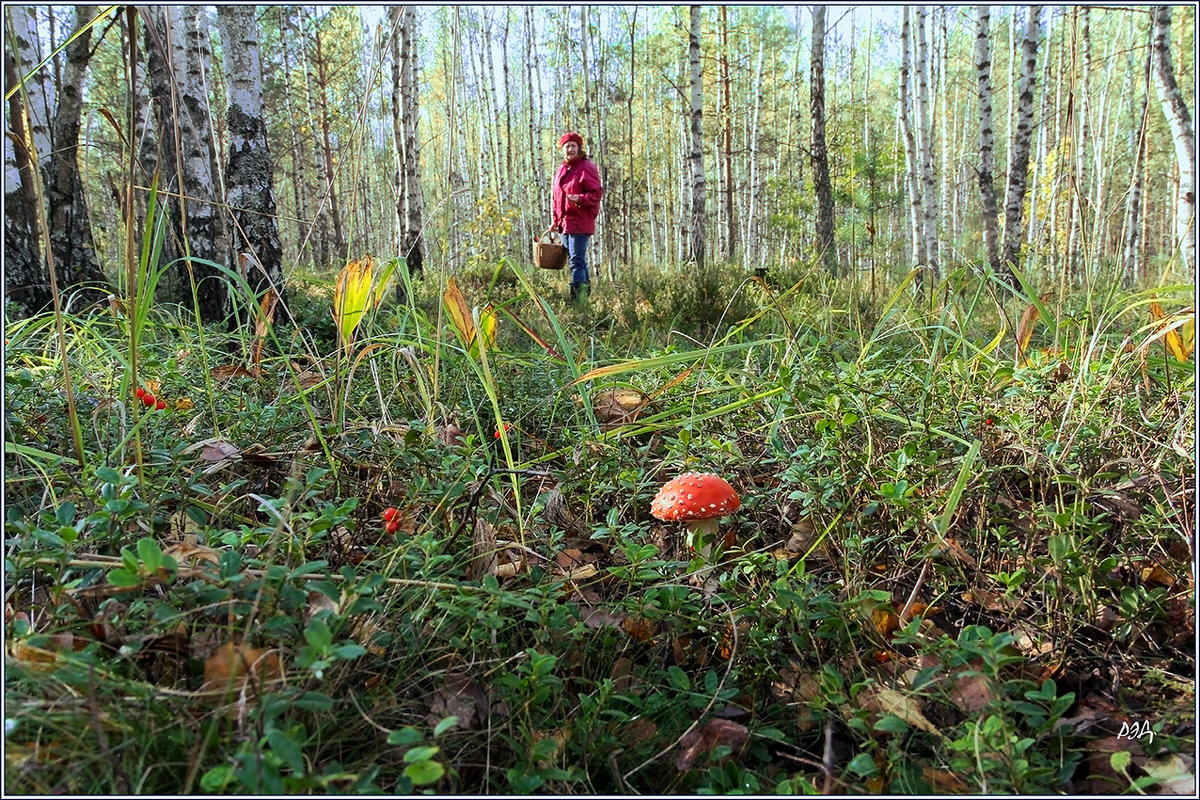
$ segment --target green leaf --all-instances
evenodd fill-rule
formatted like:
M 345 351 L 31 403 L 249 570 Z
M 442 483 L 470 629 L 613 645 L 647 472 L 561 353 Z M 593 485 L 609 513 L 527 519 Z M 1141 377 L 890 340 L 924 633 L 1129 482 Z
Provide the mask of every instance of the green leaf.
M 891 714 L 886 714 L 875 723 L 874 729 L 881 732 L 896 734 L 900 734 L 905 733 L 908 729 L 908 724 L 898 717 Z
M 390 733 L 387 739 L 388 745 L 406 746 L 415 744 L 423 740 L 423 735 L 415 728 L 407 725 L 406 727 L 394 730 Z
M 442 719 L 435 727 L 433 733 L 434 737 L 436 737 L 458 724 L 459 718 L 453 715 Z
M 354 659 L 366 654 L 368 651 L 363 647 L 357 644 L 350 643 L 339 646 L 333 650 L 333 655 L 342 659 Z
M 315 649 L 323 653 L 328 651 L 332 645 L 332 635 L 328 626 L 322 618 L 317 617 L 312 619 L 304 629 L 304 635 L 307 642 Z
M 422 761 L 426 761 L 430 759 L 439 752 L 440 747 L 436 746 L 420 746 L 409 749 L 404 756 L 404 761 L 410 764 Z
M 292 699 L 291 703 L 294 707 L 310 711 L 326 711 L 332 708 L 333 702 L 331 698 L 324 694 L 318 692 L 308 691 Z
M 269 728 L 265 733 L 265 737 L 271 748 L 296 775 L 304 775 L 304 761 L 300 748 L 287 732 L 274 728 Z
M 135 572 L 130 572 L 123 569 L 112 569 L 107 574 L 107 580 L 110 585 L 121 587 L 133 587 L 141 584 L 141 576 Z
M 69 501 L 66 501 L 56 509 L 55 514 L 56 520 L 60 526 L 67 526 L 73 524 L 75 513 L 75 505 Z
M 690 680 L 685 672 L 678 666 L 673 665 L 668 668 L 668 680 L 672 687 L 681 691 L 689 691 L 691 688 Z
M 201 789 L 208 793 L 213 794 L 221 793 L 225 791 L 233 777 L 233 766 L 229 764 L 221 764 L 210 769 L 201 777 L 200 782 Z
M 872 775 L 878 771 L 878 767 L 871 755 L 865 752 L 859 754 L 849 762 L 848 767 L 852 772 L 864 777 Z
M 137 543 L 137 550 L 139 558 L 142 564 L 149 573 L 156 573 L 162 565 L 162 560 L 163 554 L 156 541 L 149 537 L 141 537 Z
M 434 761 L 423 761 L 412 764 L 405 768 L 404 775 L 409 778 L 415 786 L 433 783 L 440 779 L 445 774 L 445 769 L 441 763 Z

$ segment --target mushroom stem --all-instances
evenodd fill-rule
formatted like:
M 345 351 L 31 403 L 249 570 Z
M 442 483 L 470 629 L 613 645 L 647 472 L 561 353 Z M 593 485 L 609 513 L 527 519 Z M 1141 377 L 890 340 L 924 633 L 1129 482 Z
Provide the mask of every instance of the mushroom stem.
M 698 553 L 706 559 L 709 558 L 719 527 L 719 517 L 710 519 L 689 521 L 684 524 L 687 530 L 686 543 L 690 550 Z

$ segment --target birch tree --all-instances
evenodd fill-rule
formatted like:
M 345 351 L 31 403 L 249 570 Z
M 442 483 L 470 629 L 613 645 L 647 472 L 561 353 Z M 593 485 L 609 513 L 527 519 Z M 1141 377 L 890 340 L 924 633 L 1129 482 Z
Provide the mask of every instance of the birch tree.
M 933 126 L 930 114 L 930 96 L 929 77 L 931 69 L 929 47 L 926 35 L 928 12 L 927 7 L 923 6 L 917 10 L 917 53 L 919 146 L 920 152 L 922 194 L 921 201 L 921 227 L 924 244 L 926 272 L 935 279 L 939 273 L 937 225 L 938 217 L 938 197 L 934 171 L 934 159 Z M 917 286 L 921 286 L 923 273 L 918 275 Z
M 689 45 L 688 51 L 689 57 L 691 94 L 690 119 L 690 149 L 688 157 L 691 167 L 691 209 L 688 252 L 688 259 L 694 261 L 699 269 L 703 269 L 705 261 L 705 226 L 706 222 L 705 199 L 705 177 L 703 159 L 703 139 L 702 135 L 703 101 L 700 40 L 701 32 L 701 7 L 693 5 L 690 9 Z
M 1178 183 L 1176 193 L 1175 236 L 1184 272 L 1195 278 L 1196 257 L 1195 236 L 1195 146 L 1191 115 L 1176 81 L 1171 51 L 1170 34 L 1172 6 L 1156 6 L 1153 10 L 1153 31 L 1152 52 L 1156 90 L 1172 134 L 1178 168 Z
M 1016 265 L 1022 239 L 1022 216 L 1033 124 L 1034 87 L 1039 30 L 1040 7 L 1031 5 L 1026 8 L 1026 20 L 1021 47 L 1021 69 L 1017 89 L 1017 104 L 1015 128 L 1010 147 L 1010 168 L 1005 199 L 1005 220 L 1001 276 L 1012 288 L 1017 288 L 1017 282 L 1011 268 Z
M 899 78 L 899 115 L 903 133 L 909 205 L 908 226 L 912 263 L 923 265 L 927 262 L 923 229 L 923 207 L 921 183 L 918 169 L 919 157 L 912 117 L 912 103 L 910 97 L 910 72 L 912 63 L 910 45 L 912 39 L 909 7 L 905 6 L 903 10 L 901 41 L 901 62 Z
M 979 110 L 979 164 L 978 177 L 982 209 L 983 235 L 988 262 L 994 271 L 999 271 L 1000 263 L 998 219 L 998 210 L 994 182 L 994 131 L 992 113 L 990 15 L 989 6 L 981 5 L 977 7 L 977 21 L 975 61 Z
M 226 196 L 233 218 L 235 252 L 245 270 L 245 278 L 256 297 L 273 288 L 280 304 L 286 308 L 285 286 L 282 271 L 282 248 L 277 225 L 271 158 L 268 148 L 263 112 L 261 61 L 258 46 L 258 29 L 254 6 L 220 5 L 217 10 L 224 55 L 224 65 L 227 78 L 229 103 L 226 116 L 229 141 L 229 153 L 225 172 Z
M 390 7 L 394 27 L 393 44 L 393 122 L 398 166 L 397 175 L 397 226 L 400 251 L 410 275 L 419 276 L 423 272 L 424 252 L 421 237 L 423 210 L 419 168 L 418 134 L 419 102 L 416 71 L 417 56 L 414 46 L 416 27 L 414 6 L 408 5 Z M 398 291 L 402 291 L 403 283 L 398 283 Z
M 218 269 L 195 259 L 226 265 L 231 258 L 223 214 L 218 211 L 222 204 L 210 118 L 208 87 L 204 75 L 212 59 L 207 18 L 201 5 L 149 7 L 143 11 L 148 41 L 148 58 L 156 118 L 160 185 L 168 190 L 162 205 L 169 215 L 170 244 L 164 243 L 164 258 L 178 261 L 175 270 L 175 298 L 191 308 L 193 291 L 202 323 L 221 321 L 228 312 L 227 284 Z
M 38 7 L 7 7 L 8 43 L 5 52 L 6 86 L 15 87 L 22 76 L 26 77 L 24 91 L 14 92 L 8 104 L 8 128 L 14 135 L 5 137 L 5 297 L 15 303 L 20 314 L 32 314 L 52 303 L 50 265 L 61 297 L 78 296 L 83 302 L 95 302 L 107 294 L 107 280 L 100 270 L 92 240 L 90 214 L 83 191 L 77 155 L 79 139 L 83 87 L 90 57 L 90 24 L 99 9 L 91 6 L 76 6 L 74 32 L 80 33 L 65 49 L 61 90 L 57 89 L 47 66 L 31 72 L 43 57 L 37 22 Z M 39 235 L 44 220 L 47 227 L 45 236 Z
M 1142 239 L 1142 201 L 1144 189 L 1147 127 L 1149 119 L 1149 103 L 1152 57 L 1152 47 L 1147 49 L 1141 83 L 1141 96 L 1140 107 L 1130 121 L 1130 149 L 1133 154 L 1133 165 L 1125 216 L 1125 233 L 1122 257 L 1122 286 L 1127 289 L 1133 286 L 1139 274 Z M 1151 40 L 1153 33 L 1153 21 L 1151 21 Z M 1131 77 L 1136 75 L 1131 67 Z M 1131 108 L 1138 108 L 1131 103 Z
M 817 201 L 816 234 L 817 248 L 824 266 L 831 276 L 837 277 L 837 256 L 834 244 L 834 208 L 826 144 L 824 50 L 826 6 L 817 5 L 813 9 L 810 79 L 811 136 L 811 157 Z

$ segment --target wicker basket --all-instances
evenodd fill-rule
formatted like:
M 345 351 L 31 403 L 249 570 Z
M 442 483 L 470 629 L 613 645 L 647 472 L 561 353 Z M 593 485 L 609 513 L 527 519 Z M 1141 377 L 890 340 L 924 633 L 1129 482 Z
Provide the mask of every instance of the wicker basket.
M 548 228 L 540 237 L 534 237 L 534 263 L 539 269 L 560 270 L 564 268 L 568 259 L 568 250 L 563 244 L 559 234 Z

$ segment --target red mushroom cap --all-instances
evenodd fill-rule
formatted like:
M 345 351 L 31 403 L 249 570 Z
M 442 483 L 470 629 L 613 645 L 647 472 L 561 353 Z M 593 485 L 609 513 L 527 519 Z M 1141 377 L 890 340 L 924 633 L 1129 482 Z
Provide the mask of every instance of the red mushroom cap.
M 720 476 L 709 473 L 687 472 L 664 484 L 652 502 L 651 514 L 662 521 L 693 521 L 719 518 L 734 512 L 740 507 L 740 499 L 736 491 Z

